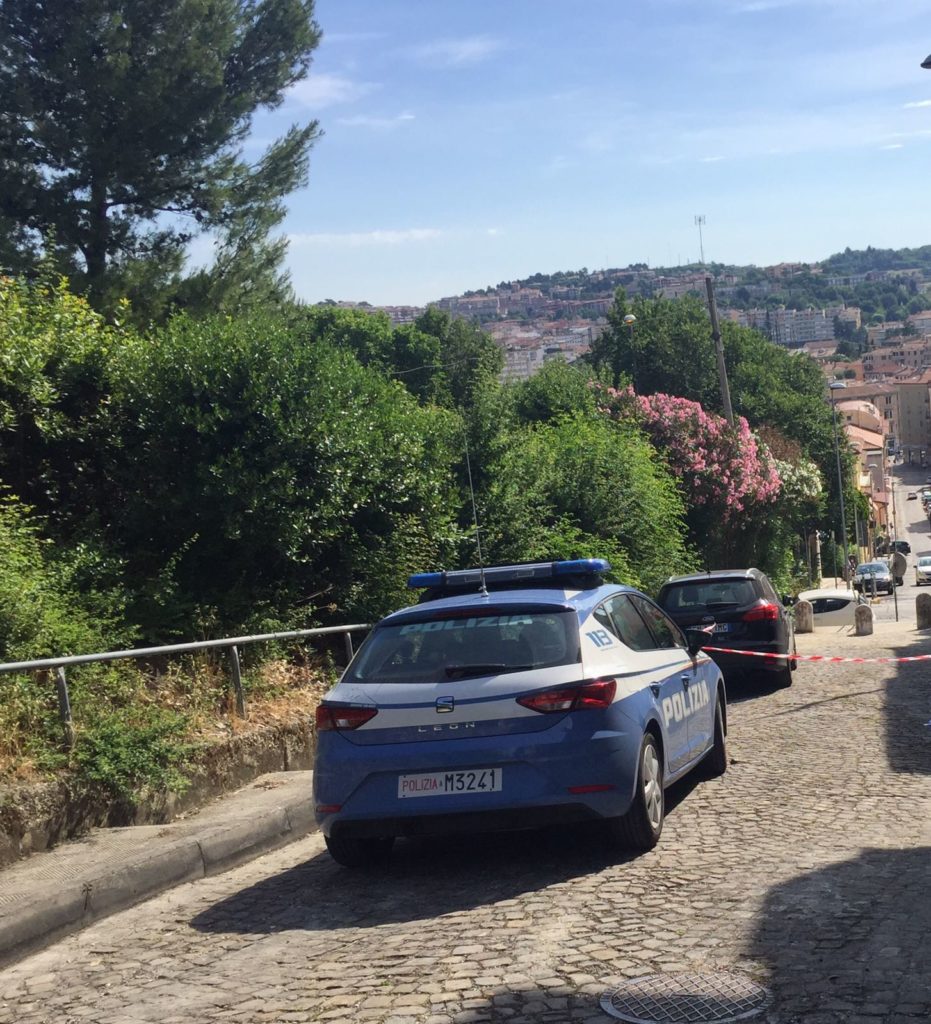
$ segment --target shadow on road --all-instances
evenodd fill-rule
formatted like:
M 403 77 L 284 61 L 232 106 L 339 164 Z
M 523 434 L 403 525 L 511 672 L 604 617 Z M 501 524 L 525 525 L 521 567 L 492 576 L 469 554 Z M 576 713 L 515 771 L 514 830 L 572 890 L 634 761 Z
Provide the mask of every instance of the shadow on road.
M 931 847 L 906 850 L 867 849 L 858 858 L 798 877 L 769 891 L 760 914 L 749 955 L 769 967 L 780 1020 L 806 1019 L 806 1013 L 824 1024 L 846 1022 L 859 1014 L 877 1021 L 928 1021 L 931 1007 Z
M 208 908 L 191 921 L 196 930 L 214 933 L 268 933 L 291 929 L 321 931 L 423 920 L 509 899 L 566 881 L 593 874 L 637 858 L 611 849 L 603 832 L 595 823 L 556 829 L 476 834 L 397 840 L 390 860 L 380 868 L 363 871 L 339 868 L 327 853 L 240 891 Z M 702 780 L 698 771 L 666 790 L 666 809 L 669 816 Z
M 895 772 L 931 774 L 931 660 L 922 662 L 898 664 L 896 673 L 887 683 L 884 703 L 885 741 L 890 768 Z M 903 657 L 931 653 L 931 645 L 926 642 L 899 648 L 895 651 L 896 656 Z M 929 890 L 928 899 L 931 900 L 931 865 L 929 865 Z

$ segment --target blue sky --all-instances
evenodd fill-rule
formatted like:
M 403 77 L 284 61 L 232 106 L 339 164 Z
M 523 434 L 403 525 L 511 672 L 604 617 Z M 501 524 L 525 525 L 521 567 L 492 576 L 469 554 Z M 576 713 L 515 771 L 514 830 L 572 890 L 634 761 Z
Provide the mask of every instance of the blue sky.
M 317 117 L 324 134 L 312 153 L 309 185 L 288 201 L 289 267 L 297 296 L 311 302 L 329 298 L 387 304 L 416 304 L 534 273 L 642 262 L 661 267 L 699 258 L 695 214 L 703 214 L 705 259 L 741 264 L 820 259 L 843 248 L 916 246 L 931 243 L 931 73 L 918 66 L 931 49 L 931 0 L 414 0 L 317 0 L 316 18 L 324 34 L 308 79 L 296 86 L 280 109 L 257 117 L 247 155 L 254 156 L 289 124 Z

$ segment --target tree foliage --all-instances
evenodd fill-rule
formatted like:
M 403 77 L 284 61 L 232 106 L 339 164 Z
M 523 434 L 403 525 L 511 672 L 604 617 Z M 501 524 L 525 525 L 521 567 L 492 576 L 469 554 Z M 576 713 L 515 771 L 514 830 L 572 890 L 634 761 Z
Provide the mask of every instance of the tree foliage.
M 222 242 L 215 267 L 189 286 L 189 292 L 218 298 L 217 289 L 269 288 L 282 254 L 281 243 L 268 240 L 283 215 L 282 199 L 305 181 L 309 149 L 318 133 L 316 123 L 293 127 L 253 165 L 242 159 L 242 146 L 257 108 L 279 106 L 287 89 L 305 76 L 320 35 L 313 19 L 313 0 L 178 0 L 74 3 L 68 0 L 4 0 L 0 12 L 0 220 L 11 228 L 0 254 L 9 271 L 32 272 L 37 253 L 44 249 L 99 308 L 108 308 L 131 289 L 141 308 L 154 301 L 154 294 L 181 271 L 185 243 L 204 229 L 217 232 Z
M 696 563 L 684 541 L 684 507 L 674 479 L 659 461 L 646 437 L 633 425 L 614 423 L 600 416 L 580 414 L 524 426 L 512 432 L 509 446 L 495 463 L 481 504 L 489 560 L 508 561 L 604 556 L 611 561 L 616 579 L 655 590 L 672 571 L 689 571 Z

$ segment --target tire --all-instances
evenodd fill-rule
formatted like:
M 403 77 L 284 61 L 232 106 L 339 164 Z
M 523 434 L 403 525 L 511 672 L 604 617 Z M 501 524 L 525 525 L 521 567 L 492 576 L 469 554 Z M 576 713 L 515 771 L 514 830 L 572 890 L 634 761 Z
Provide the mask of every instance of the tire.
M 627 813 L 609 823 L 610 838 L 626 849 L 643 852 L 653 849 L 657 844 L 662 832 L 665 812 L 662 757 L 655 738 L 651 733 L 645 733 L 640 748 L 635 792 L 633 802 Z
M 339 864 L 348 868 L 363 868 L 383 863 L 389 858 L 395 837 L 383 837 L 361 838 L 325 836 L 325 843 L 332 858 Z
M 786 688 L 791 687 L 793 680 L 792 671 L 789 665 L 787 664 L 775 674 L 776 683 L 779 688 Z
M 723 710 L 719 698 L 715 708 L 713 744 L 705 759 L 705 769 L 708 777 L 718 777 L 726 773 L 728 762 L 726 735 Z

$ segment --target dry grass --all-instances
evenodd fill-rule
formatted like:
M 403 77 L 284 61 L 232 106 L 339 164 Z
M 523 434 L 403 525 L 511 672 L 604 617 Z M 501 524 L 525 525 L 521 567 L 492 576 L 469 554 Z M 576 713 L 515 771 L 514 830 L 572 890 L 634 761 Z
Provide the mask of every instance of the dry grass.
M 124 661 L 117 671 L 95 677 L 69 673 L 74 723 L 79 743 L 86 723 L 113 708 L 159 708 L 178 713 L 188 724 L 182 739 L 198 745 L 220 743 L 233 735 L 242 736 L 269 727 L 312 717 L 318 702 L 337 677 L 328 659 L 311 654 L 296 662 L 280 658 L 242 669 L 247 718 L 238 717 L 227 660 L 202 656 L 146 666 Z M 69 758 L 61 742 L 61 731 L 57 723 L 54 681 L 23 676 L 6 678 L 8 690 L 0 693 L 0 781 L 34 782 L 70 771 Z

